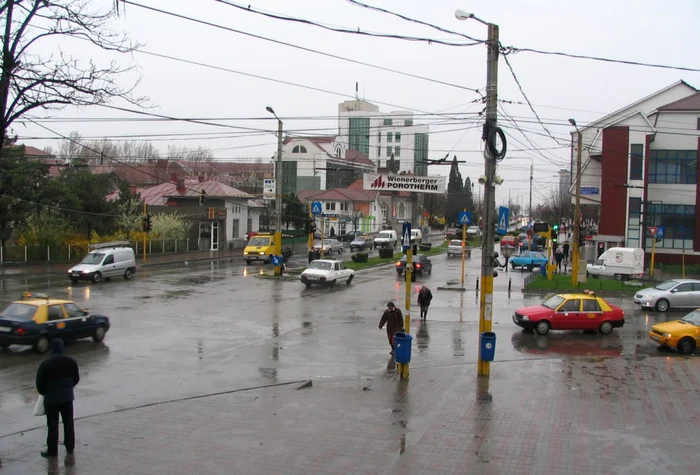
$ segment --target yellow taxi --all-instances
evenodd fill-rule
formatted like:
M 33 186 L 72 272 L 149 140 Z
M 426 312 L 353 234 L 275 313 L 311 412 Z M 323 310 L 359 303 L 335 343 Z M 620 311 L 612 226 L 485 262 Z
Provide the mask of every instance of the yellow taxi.
M 700 309 L 696 309 L 681 319 L 677 320 L 653 325 L 649 335 L 652 340 L 663 346 L 677 349 L 680 354 L 688 354 L 693 352 L 700 342 Z
M 275 249 L 274 235 L 270 234 L 258 234 L 250 238 L 244 250 L 243 255 L 246 264 L 250 265 L 254 261 L 264 261 L 271 264 Z
M 37 353 L 43 353 L 49 350 L 51 340 L 60 338 L 65 341 L 69 341 L 84 338 L 91 338 L 96 342 L 102 341 L 110 327 L 110 322 L 108 317 L 102 315 L 92 314 L 82 309 L 72 301 L 68 300 L 50 298 L 44 294 L 35 294 L 25 293 L 22 299 L 11 303 L 0 312 L 0 348 L 6 349 L 11 345 L 31 345 Z

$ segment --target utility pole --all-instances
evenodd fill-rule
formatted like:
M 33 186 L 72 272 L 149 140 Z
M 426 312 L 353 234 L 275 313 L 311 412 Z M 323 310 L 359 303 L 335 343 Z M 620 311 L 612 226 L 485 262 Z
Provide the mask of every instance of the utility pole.
M 278 122 L 277 145 L 277 155 L 275 163 L 275 197 L 276 219 L 275 242 L 275 255 L 281 258 L 282 252 L 282 233 L 281 235 L 282 224 L 282 164 L 283 122 L 276 114 L 272 108 L 268 106 L 266 110 L 275 116 Z M 275 266 L 274 273 L 277 276 L 281 275 L 281 266 Z
M 532 162 L 531 164 L 530 170 L 529 187 L 529 211 L 528 220 L 530 227 L 532 224 L 532 191 L 534 166 Z
M 580 225 L 581 217 L 580 212 L 581 176 L 582 144 L 582 133 L 578 128 L 574 119 L 569 119 L 569 122 L 576 128 L 578 135 L 577 145 L 576 178 L 576 187 L 575 202 L 574 221 L 573 226 L 574 230 L 573 237 L 572 268 L 572 286 L 577 287 L 578 283 L 580 247 Z

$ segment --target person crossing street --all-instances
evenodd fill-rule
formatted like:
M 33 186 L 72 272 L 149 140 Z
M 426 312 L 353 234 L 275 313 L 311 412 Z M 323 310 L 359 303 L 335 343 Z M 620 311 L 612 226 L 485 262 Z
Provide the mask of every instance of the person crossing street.
M 418 294 L 418 304 L 420 307 L 420 315 L 421 319 L 427 319 L 427 315 L 430 304 L 433 297 L 431 292 L 429 288 L 424 284 Z
M 386 323 L 387 336 L 391 347 L 390 355 L 394 355 L 394 335 L 398 332 L 404 330 L 404 321 L 402 313 L 400 309 L 396 308 L 393 302 L 389 302 L 379 322 L 379 329 L 382 329 Z

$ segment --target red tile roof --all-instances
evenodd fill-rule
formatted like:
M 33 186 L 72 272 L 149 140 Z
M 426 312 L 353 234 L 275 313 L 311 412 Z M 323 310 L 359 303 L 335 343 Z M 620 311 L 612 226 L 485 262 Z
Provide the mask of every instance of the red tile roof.
M 220 182 L 212 180 L 201 182 L 197 180 L 186 179 L 182 181 L 185 189 L 178 190 L 177 184 L 173 182 L 169 182 L 139 190 L 140 195 L 147 205 L 154 205 L 161 206 L 166 205 L 169 198 L 198 198 L 202 189 L 205 191 L 207 198 L 226 198 L 255 199 L 254 196 Z M 118 196 L 118 192 L 108 195 L 108 199 L 115 199 L 114 195 Z
M 362 165 L 374 168 L 375 164 L 366 156 L 360 152 L 355 150 L 350 149 L 345 152 L 345 158 L 339 158 L 328 153 L 328 157 L 333 160 L 343 163 L 349 163 L 355 164 Z
M 700 111 L 700 92 L 694 94 L 679 100 L 670 103 L 663 106 L 659 107 L 659 110 L 674 111 Z
M 371 202 L 375 200 L 379 194 L 377 191 L 365 190 L 357 190 L 345 188 L 335 188 L 330 190 L 322 191 L 303 190 L 297 193 L 299 200 L 303 202 L 316 201 L 316 200 L 323 201 L 354 202 Z

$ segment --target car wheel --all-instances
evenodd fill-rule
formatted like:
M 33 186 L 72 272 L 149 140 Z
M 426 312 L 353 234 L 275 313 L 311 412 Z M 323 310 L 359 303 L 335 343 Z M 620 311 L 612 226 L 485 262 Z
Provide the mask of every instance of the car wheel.
M 105 337 L 106 333 L 106 329 L 104 325 L 98 325 L 94 333 L 92 338 L 94 342 L 102 342 Z
M 447 253 L 447 257 L 450 258 L 451 258 L 451 254 L 449 253 Z
M 602 334 L 606 335 L 611 333 L 613 331 L 613 327 L 611 323 L 607 321 L 601 324 L 599 330 Z
M 514 262 L 511 262 L 511 266 L 514 271 L 516 267 L 516 266 Z
M 397 274 L 400 278 L 402 276 L 402 272 L 399 270 L 397 270 Z
M 339 255 L 342 254 L 343 250 L 342 248 L 340 249 L 339 249 L 338 253 Z
M 129 268 L 125 271 L 124 278 L 125 280 L 129 280 L 132 278 L 133 274 L 132 270 Z
M 34 344 L 33 348 L 36 353 L 41 354 L 45 353 L 49 350 L 50 346 L 50 340 L 47 336 L 43 336 Z
M 684 354 L 688 354 L 692 353 L 696 346 L 695 340 L 689 337 L 685 337 L 680 340 L 677 345 L 677 349 L 679 353 Z
M 614 274 L 614 279 L 617 281 L 622 281 L 622 276 L 619 274 Z
M 335 279 L 329 282 L 329 286 L 334 287 L 336 285 L 336 281 Z
M 98 283 L 101 281 L 102 277 L 101 273 L 99 272 L 95 272 L 92 279 L 94 283 Z
M 670 307 L 668 300 L 664 299 L 659 299 L 656 304 L 655 307 L 657 311 L 662 312 L 666 312 Z
M 304 284 L 307 289 L 311 288 L 311 284 L 307 282 L 308 283 L 304 283 Z
M 267 259 L 267 263 L 270 264 L 272 264 L 273 256 L 271 255 L 269 255 Z
M 546 321 L 541 321 L 536 325 L 535 329 L 538 334 L 543 335 L 547 334 L 550 330 L 550 324 Z
M 77 285 L 79 283 L 79 279 L 71 279 L 72 284 Z
M 428 269 L 428 274 L 431 275 L 432 275 L 432 267 Z
M 249 260 L 245 260 L 246 264 L 247 265 L 251 265 L 251 262 L 253 261 Z
M 534 268 L 535 267 L 531 264 L 526 266 L 528 267 L 527 268 L 528 272 L 532 272 Z
M 350 285 L 354 277 L 354 275 L 352 275 L 347 279 L 346 284 L 349 285 Z

